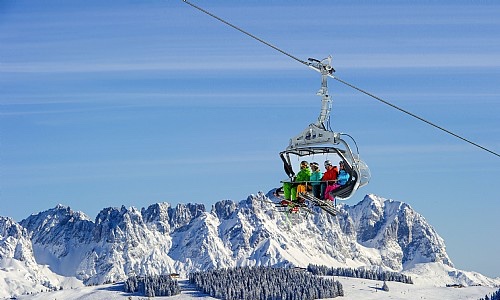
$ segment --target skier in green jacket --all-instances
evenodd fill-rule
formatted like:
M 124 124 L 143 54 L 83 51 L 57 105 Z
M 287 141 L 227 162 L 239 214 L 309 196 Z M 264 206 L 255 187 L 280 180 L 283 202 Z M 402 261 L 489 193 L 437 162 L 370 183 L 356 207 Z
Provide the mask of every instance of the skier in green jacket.
M 283 187 L 285 201 L 286 200 L 297 201 L 297 190 L 302 191 L 306 191 L 306 182 L 310 180 L 311 171 L 309 167 L 309 163 L 306 161 L 302 161 L 300 165 L 300 170 L 292 182 L 284 182 Z

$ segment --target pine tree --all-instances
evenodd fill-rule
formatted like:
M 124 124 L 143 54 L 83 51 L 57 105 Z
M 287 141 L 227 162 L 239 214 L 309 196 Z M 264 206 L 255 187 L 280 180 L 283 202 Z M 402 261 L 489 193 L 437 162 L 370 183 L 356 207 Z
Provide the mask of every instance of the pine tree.
M 389 290 L 389 288 L 385 280 L 382 287 L 382 290 L 388 292 Z

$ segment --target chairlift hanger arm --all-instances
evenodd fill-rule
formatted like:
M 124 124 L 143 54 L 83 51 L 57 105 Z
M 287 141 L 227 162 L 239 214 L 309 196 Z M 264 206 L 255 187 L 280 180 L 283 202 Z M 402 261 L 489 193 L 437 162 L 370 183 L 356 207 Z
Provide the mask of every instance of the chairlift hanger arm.
M 345 85 L 350 87 L 368 96 L 394 108 L 410 116 L 431 126 L 457 138 L 478 148 L 488 152 L 500 158 L 500 154 L 452 132 L 425 119 L 419 116 L 397 106 L 349 83 L 329 73 L 326 77 L 330 77 Z M 302 60 L 291 54 L 269 43 L 246 31 L 226 21 L 225 20 L 186 0 L 182 0 L 183 2 L 200 11 L 239 31 L 248 36 L 295 60 L 296 61 L 318 71 L 323 74 L 320 66 L 317 65 L 322 62 L 315 59 L 309 59 L 309 62 Z M 332 73 L 334 71 L 332 67 Z

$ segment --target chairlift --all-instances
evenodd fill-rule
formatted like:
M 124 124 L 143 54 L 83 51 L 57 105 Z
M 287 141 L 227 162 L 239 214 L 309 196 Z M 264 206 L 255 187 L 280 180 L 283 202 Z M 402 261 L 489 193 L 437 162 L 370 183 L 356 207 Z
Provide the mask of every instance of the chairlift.
M 344 163 L 344 169 L 350 176 L 348 182 L 332 192 L 331 195 L 340 200 L 345 200 L 350 198 L 359 188 L 368 184 L 371 176 L 368 166 L 360 158 L 358 148 L 354 139 L 350 135 L 332 131 L 325 124 L 329 120 L 332 102 L 328 93 L 327 82 L 327 78 L 335 71 L 331 65 L 331 56 L 322 60 L 309 58 L 309 66 L 315 70 L 320 72 L 322 76 L 322 82 L 321 87 L 317 94 L 322 97 L 322 104 L 320 114 L 317 121 L 309 126 L 298 135 L 290 139 L 289 145 L 284 151 L 280 152 L 280 156 L 284 164 L 284 169 L 291 182 L 294 180 L 295 173 L 292 164 L 294 156 L 298 160 L 309 160 L 318 156 L 335 155 Z M 349 136 L 351 145 L 343 138 Z M 355 146 L 356 152 L 353 152 L 352 144 Z

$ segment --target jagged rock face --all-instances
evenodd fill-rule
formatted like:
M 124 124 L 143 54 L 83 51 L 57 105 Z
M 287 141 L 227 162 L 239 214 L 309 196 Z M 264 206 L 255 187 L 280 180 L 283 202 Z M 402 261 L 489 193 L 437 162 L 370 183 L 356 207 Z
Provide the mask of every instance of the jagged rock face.
M 33 252 L 30 240 L 26 230 L 12 219 L 0 216 L 0 259 L 7 258 L 12 258 L 29 263 L 33 264 L 36 262 L 33 258 Z
M 168 214 L 169 207 L 171 206 L 167 203 L 159 203 L 151 205 L 146 209 L 142 208 L 141 212 L 143 219 L 146 224 L 150 224 L 152 230 L 156 230 L 163 234 L 168 234 L 170 231 L 170 218 Z
M 364 246 L 381 250 L 381 257 L 384 265 L 394 270 L 400 271 L 406 266 L 411 266 L 416 263 L 425 262 L 439 262 L 454 267 L 446 253 L 444 242 L 434 229 L 427 223 L 423 217 L 415 212 L 409 205 L 404 203 L 380 198 L 372 195 L 367 197 L 362 201 L 350 209 L 347 210 L 347 214 L 351 217 L 346 220 L 352 220 L 353 224 L 352 226 L 356 228 L 356 236 L 359 243 Z
M 68 207 L 59 205 L 54 208 L 31 216 L 20 222 L 23 227 L 27 229 L 30 235 L 33 247 L 34 257 L 38 264 L 49 265 L 56 273 L 66 276 L 75 276 L 76 269 L 83 256 L 92 243 L 92 235 L 95 225 L 86 215 L 80 212 L 74 212 Z M 53 262 L 59 262 L 57 265 Z
M 96 218 L 91 247 L 85 254 L 76 271 L 76 276 L 81 279 L 87 284 L 96 284 L 121 280 L 133 274 L 160 274 L 174 271 L 174 261 L 166 255 L 172 244 L 168 231 L 169 225 L 166 221 L 166 213 L 170 205 L 151 205 L 148 209 L 140 211 L 134 208 L 107 208 L 101 211 Z M 144 222 L 144 218 L 148 219 L 148 223 Z
M 224 220 L 228 219 L 236 210 L 237 208 L 237 204 L 230 200 L 224 200 L 218 202 L 213 206 L 212 211 L 219 219 Z
M 73 248 L 90 243 L 91 239 L 90 233 L 94 230 L 94 223 L 84 214 L 80 212 L 74 212 L 68 207 L 58 205 L 53 209 L 33 215 L 19 223 L 31 233 L 31 241 L 41 247 L 46 246 L 51 248 L 51 250 L 56 257 L 62 257 L 67 255 Z
M 431 226 L 407 204 L 370 195 L 353 207 L 343 205 L 338 216 L 333 217 L 317 209 L 315 214 L 289 216 L 276 211 L 270 200 L 273 195 L 260 193 L 238 203 L 228 200 L 217 202 L 208 213 L 202 204 L 182 204 L 172 207 L 167 203 L 159 203 L 140 210 L 133 208 L 104 208 L 92 223 L 85 215 L 62 206 L 31 216 L 20 223 L 31 235 L 35 256 L 38 262 L 52 264 L 55 271 L 66 276 L 75 276 L 88 284 L 97 284 L 122 280 L 131 275 L 173 273 L 185 273 L 195 270 L 248 265 L 280 266 L 287 265 L 306 266 L 310 263 L 334 266 L 379 266 L 384 269 L 399 271 L 415 263 L 438 262 L 452 266 L 446 253 L 444 243 Z M 23 228 L 5 230 L 0 224 L 0 232 L 4 238 L 19 235 Z M 9 247 L 2 247 L 4 253 Z
M 179 204 L 174 208 L 168 208 L 169 221 L 170 225 L 173 230 L 177 229 L 189 224 L 193 219 L 201 216 L 205 211 L 205 206 L 202 204 L 187 204 Z

